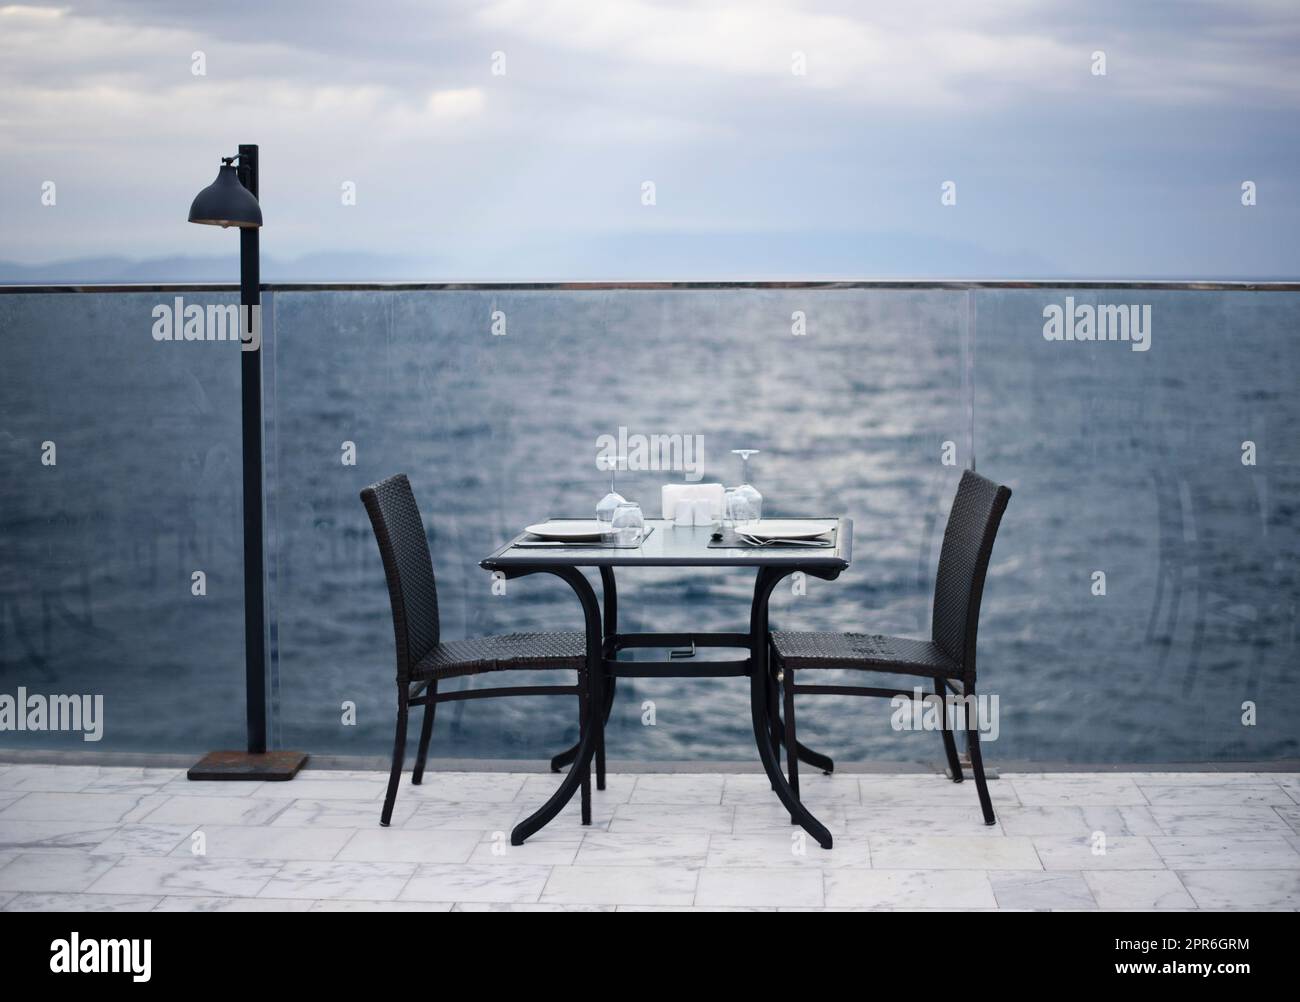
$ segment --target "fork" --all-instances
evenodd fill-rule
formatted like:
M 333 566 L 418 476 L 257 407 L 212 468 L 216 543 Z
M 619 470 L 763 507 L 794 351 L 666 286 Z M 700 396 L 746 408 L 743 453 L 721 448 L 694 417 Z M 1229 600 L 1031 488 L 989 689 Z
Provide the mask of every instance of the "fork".
M 776 544 L 815 547 L 830 547 L 835 545 L 830 541 L 773 538 L 765 539 L 759 539 L 743 533 L 737 533 L 738 537 L 748 544 L 755 546 L 766 546 Z

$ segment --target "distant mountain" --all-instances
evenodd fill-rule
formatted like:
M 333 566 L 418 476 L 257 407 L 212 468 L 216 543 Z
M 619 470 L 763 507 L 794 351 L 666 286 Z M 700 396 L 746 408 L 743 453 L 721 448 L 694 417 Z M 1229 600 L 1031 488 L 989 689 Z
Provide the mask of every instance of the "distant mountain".
M 160 257 L 137 260 L 116 256 L 81 258 L 31 265 L 0 261 L 0 284 L 124 284 L 147 283 L 237 283 L 239 279 L 238 252 L 229 255 Z M 293 259 L 281 259 L 263 254 L 261 264 L 263 282 L 313 281 L 328 282 L 361 281 L 411 281 L 429 277 L 431 264 L 401 257 L 340 252 L 324 252 Z
M 1082 272 L 1061 267 L 1058 260 L 1030 248 L 1002 249 L 967 240 L 906 232 L 815 231 L 757 232 L 612 231 L 591 233 L 532 234 L 510 244 L 449 240 L 443 252 L 378 254 L 361 251 L 324 251 L 293 258 L 262 254 L 263 282 L 430 282 L 463 281 L 525 282 L 674 280 L 693 281 L 832 280 L 836 279 L 1173 280 L 1278 280 L 1274 273 L 1239 271 L 1194 274 L 1155 270 L 1142 273 Z M 237 283 L 238 251 L 223 255 L 158 257 L 134 260 L 123 256 L 86 257 L 33 265 L 0 261 L 0 284 Z

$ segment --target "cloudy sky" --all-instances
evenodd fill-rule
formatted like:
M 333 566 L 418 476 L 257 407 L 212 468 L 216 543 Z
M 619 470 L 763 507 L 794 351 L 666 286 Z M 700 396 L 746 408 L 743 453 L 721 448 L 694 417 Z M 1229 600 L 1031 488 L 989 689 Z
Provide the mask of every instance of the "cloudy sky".
M 1300 274 L 1300 5 L 1291 0 L 1171 3 L 1100 0 L 872 3 L 781 0 L 489 0 L 482 2 L 225 1 L 213 4 L 122 0 L 0 7 L 0 259 L 30 266 L 87 257 L 170 260 L 233 253 L 234 235 L 185 224 L 189 201 L 241 141 L 261 144 L 267 278 L 301 258 L 317 278 L 519 279 L 857 277 L 1293 278 Z M 1242 182 L 1256 182 L 1257 205 L 1242 206 Z M 943 182 L 955 182 L 956 205 L 941 204 Z M 56 205 L 42 205 L 44 182 L 55 182 Z M 344 183 L 355 184 L 356 205 L 343 205 Z M 654 182 L 655 205 L 643 204 L 644 182 Z

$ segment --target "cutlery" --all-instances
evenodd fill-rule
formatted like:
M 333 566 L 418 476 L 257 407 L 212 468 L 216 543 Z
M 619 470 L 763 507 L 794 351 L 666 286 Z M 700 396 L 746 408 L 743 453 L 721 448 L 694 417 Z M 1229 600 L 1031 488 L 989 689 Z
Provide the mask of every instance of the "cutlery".
M 774 538 L 764 539 L 758 539 L 738 532 L 738 538 L 750 545 L 756 546 L 782 545 L 816 547 L 831 547 L 835 544 L 831 541 Z
M 587 548 L 600 547 L 602 544 L 589 542 L 575 541 L 520 541 L 512 545 L 517 548 L 527 547 L 546 548 Z

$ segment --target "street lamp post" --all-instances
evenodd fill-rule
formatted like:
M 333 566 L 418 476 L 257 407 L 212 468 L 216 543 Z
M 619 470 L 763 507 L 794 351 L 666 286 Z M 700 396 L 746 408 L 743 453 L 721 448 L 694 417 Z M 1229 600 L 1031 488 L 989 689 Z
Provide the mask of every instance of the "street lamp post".
M 193 199 L 189 222 L 240 228 L 241 397 L 245 662 L 247 751 L 212 751 L 187 772 L 190 780 L 290 780 L 307 759 L 303 752 L 267 750 L 266 669 L 266 608 L 265 604 L 262 385 L 262 346 L 260 319 L 260 259 L 259 232 L 263 219 L 258 197 L 258 146 L 240 144 L 237 156 L 224 158 L 216 180 Z

